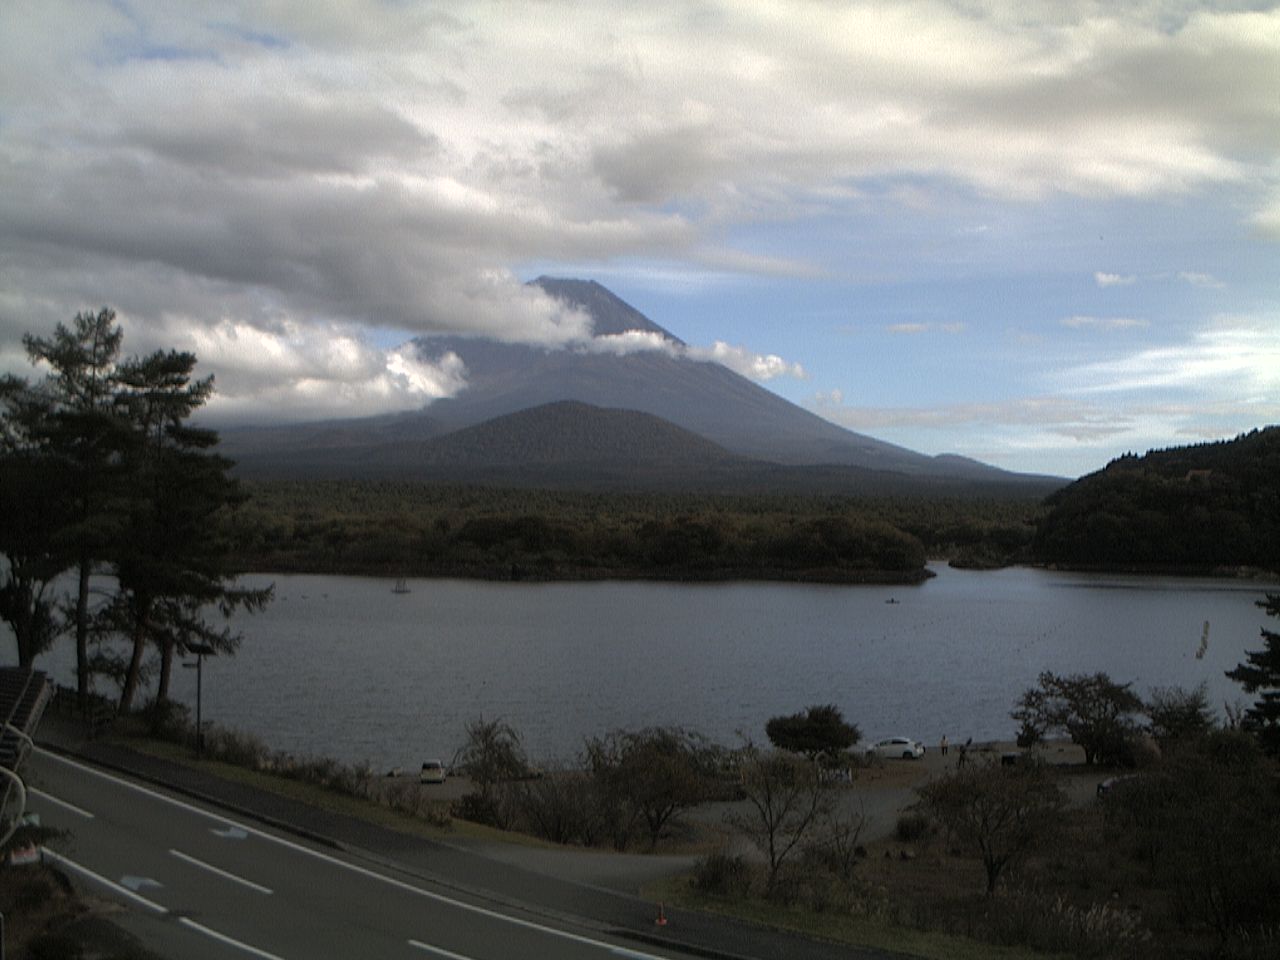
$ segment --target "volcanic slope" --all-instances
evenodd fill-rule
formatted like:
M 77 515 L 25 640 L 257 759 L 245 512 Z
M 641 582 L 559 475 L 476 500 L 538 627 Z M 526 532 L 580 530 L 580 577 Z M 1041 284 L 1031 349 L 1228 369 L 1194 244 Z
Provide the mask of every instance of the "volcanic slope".
M 371 418 L 223 431 L 224 448 L 245 476 L 339 477 L 395 476 L 414 479 L 529 483 L 571 478 L 574 469 L 592 465 L 574 486 L 613 485 L 606 477 L 623 477 L 668 487 L 691 481 L 696 487 L 766 487 L 844 489 L 874 476 L 877 487 L 891 487 L 893 476 L 934 485 L 981 483 L 1055 485 L 1051 478 L 1023 477 L 956 456 L 930 457 L 841 428 L 785 400 L 718 363 L 689 358 L 682 341 L 595 282 L 542 277 L 534 282 L 548 293 L 590 314 L 595 339 L 589 344 L 556 349 L 459 336 L 422 337 L 414 342 L 421 357 L 432 360 L 452 351 L 466 364 L 467 386 L 454 398 L 440 400 L 421 411 Z M 614 352 L 609 338 L 635 331 L 658 343 L 648 349 Z M 478 435 L 459 433 L 491 423 L 496 425 Z M 506 421 L 506 417 L 534 411 L 527 420 Z

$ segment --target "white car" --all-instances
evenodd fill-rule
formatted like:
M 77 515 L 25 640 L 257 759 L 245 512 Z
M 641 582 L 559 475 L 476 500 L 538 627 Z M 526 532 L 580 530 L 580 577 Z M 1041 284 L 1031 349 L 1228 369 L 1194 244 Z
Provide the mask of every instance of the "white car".
M 422 764 L 420 776 L 420 782 L 426 784 L 442 784 L 446 782 L 446 771 L 444 766 L 440 760 L 428 760 Z
M 891 759 L 920 759 L 927 750 L 923 744 L 905 737 L 892 737 L 880 741 L 868 748 L 867 755 Z

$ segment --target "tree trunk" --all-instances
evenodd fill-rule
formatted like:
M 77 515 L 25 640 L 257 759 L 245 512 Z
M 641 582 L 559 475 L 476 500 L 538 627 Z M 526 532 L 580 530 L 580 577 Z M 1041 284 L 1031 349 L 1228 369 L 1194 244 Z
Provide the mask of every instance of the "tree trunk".
M 35 602 L 30 589 L 22 582 L 13 587 L 19 598 L 16 606 L 17 614 L 15 620 L 11 622 L 17 649 L 19 668 L 28 668 L 33 667 L 36 642 L 36 615 L 34 607 Z
M 76 610 L 76 647 L 77 689 L 79 704 L 82 709 L 87 707 L 89 691 L 88 642 L 88 614 L 90 581 L 92 561 L 82 557 L 79 567 L 79 579 Z
M 161 644 L 161 661 L 156 698 L 157 705 L 168 700 L 172 665 L 174 656 L 175 645 L 172 640 L 163 640 Z
M 125 714 L 131 709 L 133 700 L 140 682 L 140 675 L 146 640 L 146 615 L 139 615 L 135 621 L 132 633 L 132 642 L 133 646 L 131 657 L 122 688 L 119 709 L 120 714 Z

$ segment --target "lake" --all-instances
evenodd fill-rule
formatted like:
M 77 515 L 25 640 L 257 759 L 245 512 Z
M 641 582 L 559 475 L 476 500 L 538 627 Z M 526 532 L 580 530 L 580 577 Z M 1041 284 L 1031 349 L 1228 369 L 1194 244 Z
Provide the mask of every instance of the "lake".
M 1268 587 L 1254 582 L 1077 574 L 1022 568 L 977 572 L 937 565 L 934 578 L 917 587 L 860 587 L 759 583 L 691 584 L 628 582 L 540 584 L 410 579 L 407 593 L 394 593 L 390 581 L 354 577 L 289 575 L 247 577 L 252 585 L 276 584 L 276 599 L 264 613 L 234 618 L 245 639 L 236 657 L 205 660 L 204 719 L 254 732 L 275 749 L 372 763 L 376 768 L 414 767 L 429 756 L 450 760 L 469 720 L 503 718 L 521 732 L 531 756 L 541 761 L 573 760 L 584 739 L 612 729 L 677 724 L 732 745 L 742 732 L 760 743 L 767 718 L 821 703 L 835 703 L 869 740 L 903 733 L 926 741 L 1011 738 L 1016 727 L 1007 712 L 1040 671 L 1105 673 L 1145 694 L 1154 686 L 1207 684 L 1215 708 L 1249 699 L 1222 674 L 1260 646 L 1266 615 L 1256 604 Z M 74 677 L 71 646 L 65 643 L 41 664 L 66 684 Z M 178 670 L 174 696 L 195 706 L 195 670 Z M 1210 639 L 1203 659 L 1196 656 L 1207 621 Z

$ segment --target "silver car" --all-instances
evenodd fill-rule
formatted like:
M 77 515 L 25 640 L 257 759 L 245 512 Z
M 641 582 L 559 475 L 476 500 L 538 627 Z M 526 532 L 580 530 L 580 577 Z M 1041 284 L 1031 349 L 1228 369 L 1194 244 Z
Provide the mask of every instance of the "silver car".
M 926 753 L 926 747 L 921 743 L 905 737 L 892 737 L 879 741 L 867 749 L 868 756 L 876 756 L 891 759 L 919 759 Z

